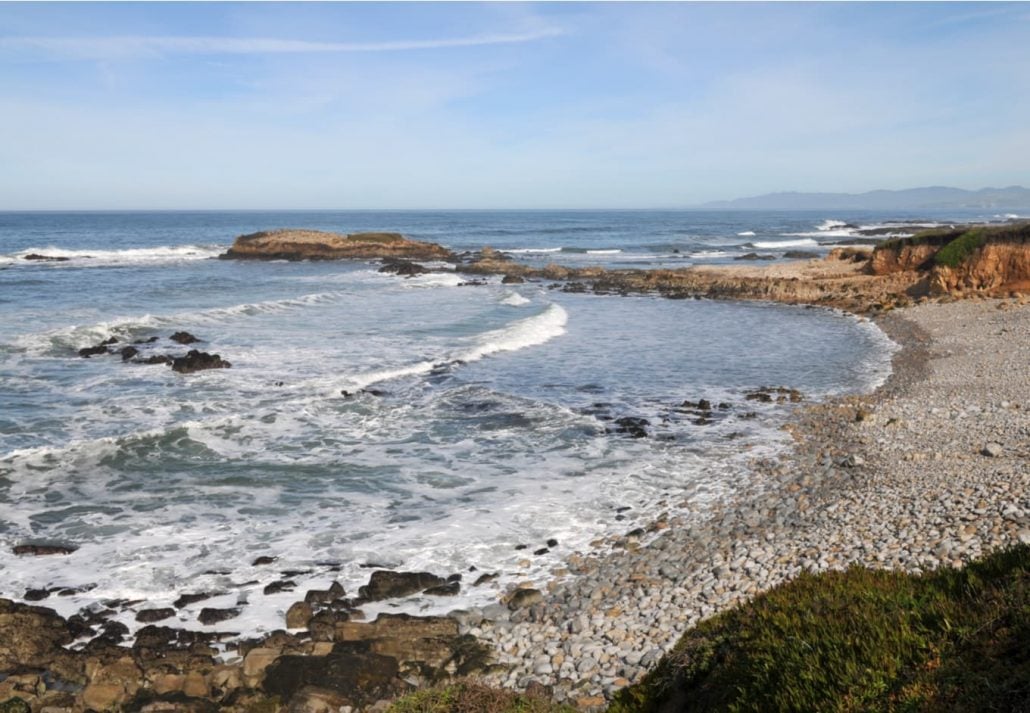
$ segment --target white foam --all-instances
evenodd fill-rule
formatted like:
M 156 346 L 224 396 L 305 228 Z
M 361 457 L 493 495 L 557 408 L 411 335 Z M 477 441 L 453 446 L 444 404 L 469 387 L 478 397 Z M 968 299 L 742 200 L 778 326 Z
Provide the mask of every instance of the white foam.
M 401 284 L 407 287 L 414 288 L 456 287 L 468 280 L 465 278 L 452 272 L 450 273 L 431 273 L 419 275 L 405 279 Z
M 845 221 L 830 219 L 825 220 L 817 226 L 817 230 L 825 232 L 826 231 L 835 231 L 844 228 L 848 225 Z
M 591 250 L 585 250 L 586 254 L 595 255 L 603 255 L 618 254 L 623 251 L 620 249 L 595 249 Z
M 540 314 L 515 322 L 501 329 L 488 332 L 479 336 L 474 347 L 462 353 L 458 358 L 465 362 L 475 361 L 492 354 L 508 351 L 514 351 L 543 344 L 565 333 L 568 315 L 562 307 L 556 304 L 551 304 Z
M 695 259 L 717 259 L 731 256 L 733 253 L 727 251 L 711 250 L 703 250 L 695 252 L 689 254 L 690 258 Z
M 810 238 L 805 239 L 777 241 L 762 241 L 750 243 L 752 247 L 760 249 L 776 249 L 800 247 L 815 247 L 819 245 L 817 241 Z
M 757 234 L 753 231 L 744 231 L 736 233 L 738 236 L 745 237 L 755 236 Z
M 561 252 L 564 248 L 560 247 L 548 247 L 546 248 L 526 248 L 504 249 L 502 252 L 514 254 L 544 254 Z
M 70 250 L 53 246 L 28 248 L 8 256 L 14 262 L 22 262 L 29 264 L 89 266 L 136 265 L 151 263 L 177 262 L 215 258 L 225 250 L 224 246 L 210 245 L 186 245 L 182 246 L 162 246 L 151 248 L 135 248 L 120 250 Z M 25 256 L 34 254 L 67 259 L 58 261 L 26 261 Z
M 528 304 L 532 301 L 517 292 L 511 293 L 501 300 L 501 303 L 510 306 L 520 306 Z

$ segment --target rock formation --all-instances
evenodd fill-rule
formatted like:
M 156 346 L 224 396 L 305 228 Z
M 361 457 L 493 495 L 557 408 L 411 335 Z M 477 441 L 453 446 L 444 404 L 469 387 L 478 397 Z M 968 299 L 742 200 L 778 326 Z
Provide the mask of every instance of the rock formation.
M 303 260 L 376 259 L 443 260 L 453 259 L 453 253 L 437 244 L 410 240 L 397 233 L 359 233 L 347 235 L 314 230 L 284 229 L 259 232 L 238 237 L 231 248 L 220 257 L 228 259 Z

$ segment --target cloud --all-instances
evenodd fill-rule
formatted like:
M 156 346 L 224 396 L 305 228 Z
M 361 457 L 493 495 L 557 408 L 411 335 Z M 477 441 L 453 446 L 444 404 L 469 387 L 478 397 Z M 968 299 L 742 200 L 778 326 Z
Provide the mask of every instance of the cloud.
M 172 54 L 309 54 L 332 53 L 379 53 L 527 43 L 565 34 L 560 28 L 546 27 L 528 32 L 508 34 L 494 33 L 448 38 L 367 42 L 324 42 L 271 38 L 151 36 L 71 37 L 0 37 L 0 49 L 37 51 L 82 59 L 111 59 Z

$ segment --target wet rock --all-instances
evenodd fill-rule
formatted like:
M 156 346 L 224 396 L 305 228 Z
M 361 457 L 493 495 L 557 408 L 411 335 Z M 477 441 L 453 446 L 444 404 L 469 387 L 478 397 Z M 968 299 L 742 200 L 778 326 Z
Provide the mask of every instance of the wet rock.
M 633 438 L 642 438 L 647 437 L 648 433 L 646 427 L 651 424 L 647 419 L 638 417 L 622 417 L 614 420 L 615 428 L 611 429 L 611 432 L 627 435 Z
M 276 561 L 277 558 L 273 556 L 259 556 L 252 562 L 252 566 L 260 566 L 270 564 Z
M 502 280 L 502 284 L 521 284 L 525 283 L 525 279 L 517 275 L 510 274 L 504 276 Z
M 430 272 L 427 268 L 419 264 L 405 260 L 395 259 L 388 259 L 383 261 L 383 266 L 379 268 L 378 272 L 383 273 L 394 274 L 404 277 L 411 277 Z
M 497 573 L 486 573 L 481 575 L 474 581 L 473 586 L 478 586 L 494 581 L 498 578 L 499 574 Z
M 70 260 L 70 258 L 65 256 L 53 256 L 35 253 L 31 253 L 22 257 L 24 260 L 35 261 L 43 261 L 62 262 Z
M 51 590 L 44 588 L 38 589 L 27 589 L 22 598 L 27 601 L 40 601 L 50 596 Z
M 550 551 L 549 548 L 546 547 L 535 550 L 533 553 L 534 555 L 539 556 L 546 554 Z
M 146 609 L 138 611 L 135 617 L 135 620 L 142 623 L 152 623 L 176 616 L 176 610 L 172 608 L 158 608 L 156 609 Z
M 108 350 L 106 346 L 98 345 L 79 349 L 77 353 L 80 357 L 89 358 L 94 355 L 107 354 Z
M 211 354 L 194 350 L 190 350 L 185 356 L 173 359 L 171 370 L 185 374 L 193 373 L 203 370 L 221 368 L 231 368 L 231 363 L 222 359 L 219 354 Z
M 55 659 L 66 655 L 62 647 L 72 643 L 76 633 L 71 626 L 51 609 L 16 603 L 6 599 L 0 599 L 0 672 L 9 672 L 21 668 L 46 669 Z
M 789 250 L 784 253 L 783 257 L 786 259 L 810 259 L 819 257 L 818 253 L 812 251 L 794 250 Z
M 237 608 L 212 608 L 206 607 L 200 610 L 198 617 L 198 621 L 205 625 L 210 625 L 234 618 L 239 615 L 241 610 Z
M 359 588 L 359 597 L 365 601 L 376 601 L 393 598 L 403 597 L 422 592 L 429 588 L 447 583 L 445 579 L 436 575 L 425 572 L 397 572 L 386 570 L 377 570 L 371 574 L 368 584 Z
M 159 340 L 159 336 L 151 336 L 150 338 L 136 340 L 132 343 L 137 345 L 144 344 L 148 344 L 153 343 Z
M 458 594 L 460 590 L 460 583 L 456 581 L 428 588 L 424 590 L 423 594 L 434 596 L 454 596 Z
M 27 555 L 32 556 L 67 555 L 76 551 L 78 547 L 73 545 L 54 543 L 27 543 L 18 545 L 13 548 L 13 554 L 21 556 Z
M 306 628 L 313 615 L 313 610 L 311 605 L 306 602 L 296 602 L 287 610 L 286 617 L 286 628 L 291 629 Z
M 555 547 L 559 544 L 558 540 L 551 538 L 546 541 L 546 545 L 550 548 L 554 548 Z
M 204 593 L 193 593 L 183 594 L 173 602 L 173 606 L 178 609 L 183 608 L 191 604 L 208 599 L 218 594 L 214 592 L 206 592 Z
M 169 339 L 179 344 L 186 345 L 202 341 L 188 332 L 184 331 L 179 331 L 171 335 Z
M 145 365 L 166 364 L 171 364 L 174 358 L 168 355 L 153 355 L 143 359 L 137 359 L 132 363 Z
M 734 260 L 743 261 L 772 260 L 776 259 L 774 255 L 762 254 L 751 252 L 746 254 L 733 257 Z
M 268 595 L 276 594 L 282 592 L 287 592 L 291 591 L 296 587 L 296 583 L 292 580 L 280 580 L 266 585 L 263 589 L 263 594 Z
M 122 348 L 119 352 L 121 356 L 122 361 L 128 361 L 139 354 L 139 350 L 135 347 L 131 346 L 127 346 Z
M 543 596 L 540 590 L 529 588 L 516 590 L 511 596 L 507 603 L 508 607 L 512 611 L 528 607 L 543 601 Z

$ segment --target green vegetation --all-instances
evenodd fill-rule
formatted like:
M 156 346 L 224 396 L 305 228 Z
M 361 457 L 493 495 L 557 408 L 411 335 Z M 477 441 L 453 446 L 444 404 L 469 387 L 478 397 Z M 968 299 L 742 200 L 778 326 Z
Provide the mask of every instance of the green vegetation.
M 937 265 L 941 265 L 953 268 L 957 267 L 977 249 L 984 244 L 986 236 L 984 229 L 973 229 L 950 241 L 935 254 L 934 261 Z
M 394 702 L 387 713 L 576 713 L 574 708 L 555 704 L 545 699 L 527 695 L 523 695 L 470 682 L 463 682 L 454 684 L 416 691 Z
M 394 233 L 382 233 L 370 232 L 368 233 L 357 233 L 348 235 L 347 240 L 352 242 L 361 243 L 374 243 L 387 244 L 401 242 L 405 241 L 404 235 Z
M 31 708 L 28 703 L 19 697 L 13 697 L 0 704 L 0 713 L 31 713 Z
M 688 631 L 669 655 L 639 684 L 622 691 L 608 713 L 667 711 L 1008 711 L 1030 709 L 1030 547 L 1020 546 L 992 555 L 961 570 L 945 568 L 920 576 L 856 568 L 844 572 L 804 575 Z

